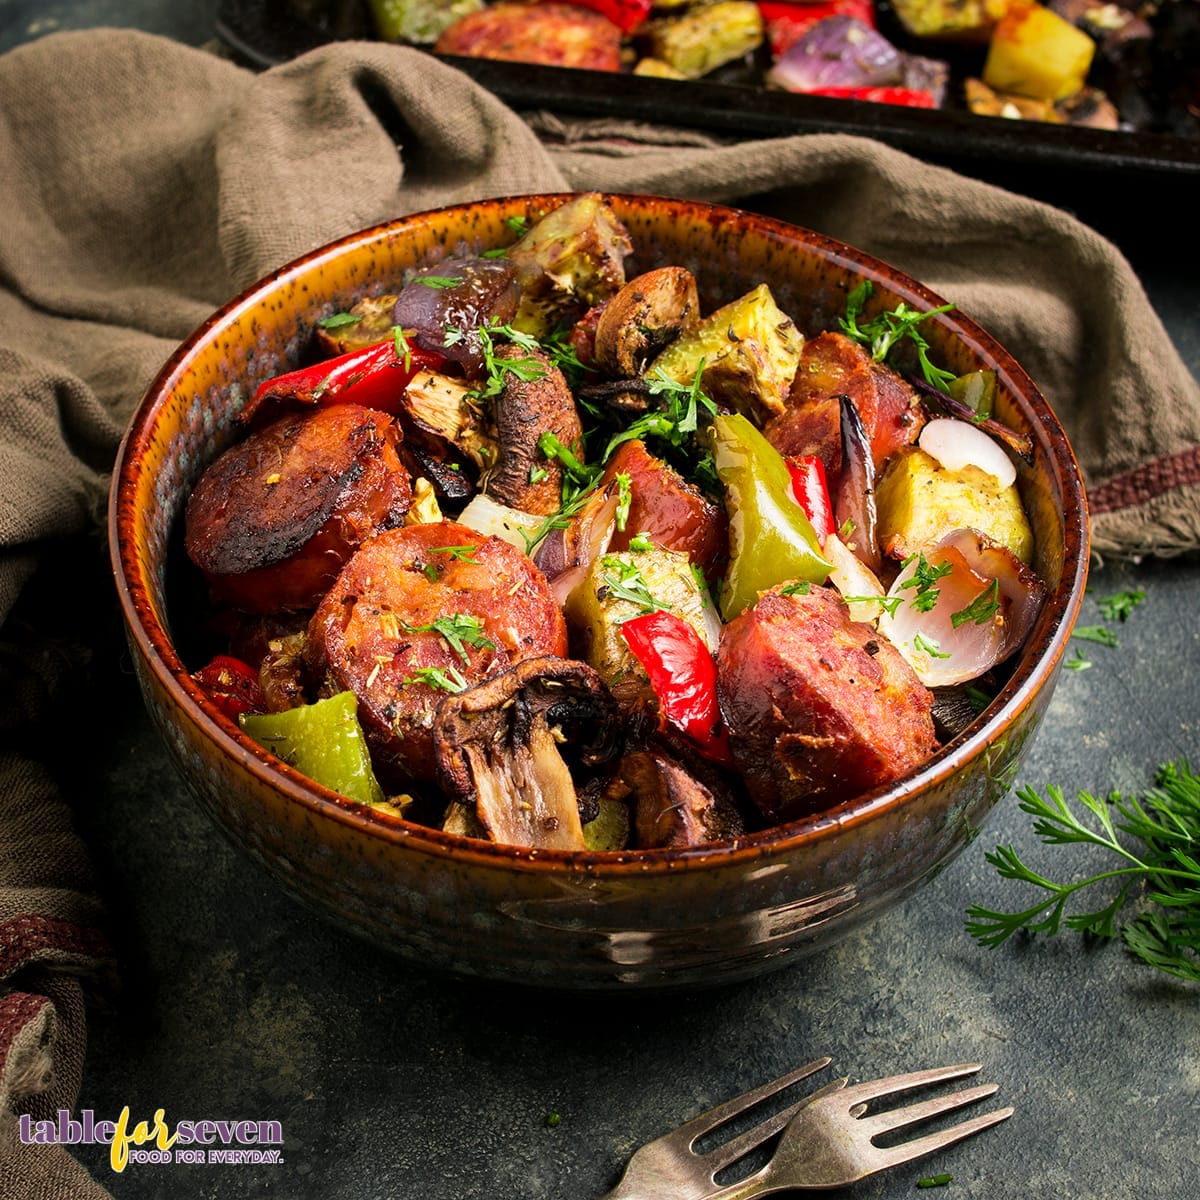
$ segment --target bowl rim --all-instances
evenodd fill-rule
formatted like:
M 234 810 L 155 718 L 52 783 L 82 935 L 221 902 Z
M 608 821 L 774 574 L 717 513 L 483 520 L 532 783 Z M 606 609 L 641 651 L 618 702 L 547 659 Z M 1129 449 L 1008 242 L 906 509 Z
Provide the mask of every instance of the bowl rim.
M 391 238 L 406 229 L 476 208 L 510 209 L 551 208 L 583 193 L 555 192 L 504 195 L 422 210 L 343 235 L 305 253 L 265 275 L 219 307 L 176 348 L 145 391 L 128 422 L 114 461 L 107 519 L 111 564 L 126 632 L 157 681 L 217 751 L 314 816 L 337 823 L 360 834 L 457 863 L 604 878 L 644 877 L 685 870 L 711 870 L 778 858 L 900 807 L 946 780 L 984 752 L 997 736 L 1008 730 L 1046 684 L 1053 684 L 1083 600 L 1091 550 L 1086 490 L 1074 452 L 1050 404 L 1024 369 L 982 326 L 956 308 L 931 318 L 975 353 L 993 361 L 1005 387 L 1033 410 L 1032 436 L 1057 476 L 1062 498 L 1064 555 L 1059 583 L 1047 597 L 1029 639 L 1007 681 L 990 703 L 991 716 L 977 727 L 974 722 L 911 773 L 886 786 L 867 791 L 826 810 L 735 838 L 695 847 L 592 851 L 528 849 L 450 834 L 353 801 L 314 782 L 263 749 L 212 704 L 176 653 L 166 626 L 154 618 L 150 584 L 142 575 L 133 532 L 140 515 L 131 500 L 142 472 L 143 450 L 162 408 L 209 337 L 251 311 L 279 285 L 343 255 Z M 751 221 L 764 236 L 801 243 L 820 257 L 879 285 L 922 312 L 948 302 L 910 276 L 866 252 L 801 225 L 727 205 L 648 194 L 600 192 L 607 203 L 665 213 L 701 210 L 720 221 Z

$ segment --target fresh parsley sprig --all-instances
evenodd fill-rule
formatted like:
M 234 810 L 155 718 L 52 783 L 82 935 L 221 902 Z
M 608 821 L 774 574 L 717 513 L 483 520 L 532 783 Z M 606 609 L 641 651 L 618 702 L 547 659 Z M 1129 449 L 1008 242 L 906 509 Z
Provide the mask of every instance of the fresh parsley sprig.
M 1045 797 L 1028 787 L 1018 791 L 1020 809 L 1034 817 L 1034 831 L 1046 845 L 1085 844 L 1110 850 L 1118 862 L 1112 868 L 1069 883 L 1057 883 L 1027 865 L 1012 846 L 1001 846 L 985 856 L 1003 878 L 1021 881 L 1045 893 L 1033 906 L 1012 913 L 974 905 L 967 910 L 967 931 L 985 946 L 998 946 L 1019 931 L 1053 934 L 1064 928 L 1107 938 L 1120 934 L 1128 950 L 1144 962 L 1180 979 L 1200 981 L 1200 780 L 1185 759 L 1160 766 L 1153 785 L 1141 798 L 1113 793 L 1103 800 L 1081 790 L 1073 807 L 1058 787 L 1047 787 Z M 1068 912 L 1068 906 L 1080 891 L 1106 883 L 1117 889 L 1098 909 Z M 1118 926 L 1121 913 L 1134 898 L 1135 888 L 1150 909 Z M 1141 849 L 1130 848 L 1128 841 L 1141 842 Z
M 916 311 L 902 301 L 893 309 L 885 311 L 866 321 L 860 321 L 863 309 L 874 290 L 872 282 L 864 279 L 847 297 L 845 316 L 839 319 L 839 324 L 845 335 L 867 347 L 876 361 L 884 362 L 895 346 L 902 340 L 910 341 L 915 348 L 922 373 L 927 383 L 944 392 L 955 374 L 934 365 L 928 357 L 929 344 L 916 327 L 931 316 L 953 310 L 953 302 L 924 312 Z

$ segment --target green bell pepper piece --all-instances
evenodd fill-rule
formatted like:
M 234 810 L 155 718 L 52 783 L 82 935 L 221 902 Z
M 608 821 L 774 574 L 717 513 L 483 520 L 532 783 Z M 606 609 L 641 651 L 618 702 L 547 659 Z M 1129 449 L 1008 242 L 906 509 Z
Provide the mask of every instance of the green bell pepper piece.
M 791 494 L 791 478 L 785 461 L 746 417 L 736 413 L 717 415 L 712 424 L 712 442 L 716 471 L 726 490 L 726 506 L 730 521 L 730 563 L 722 589 L 720 603 L 723 618 L 728 621 L 757 600 L 758 593 L 785 581 L 804 580 L 815 585 L 825 583 L 832 565 L 823 557 L 817 536 L 803 511 Z
M 385 796 L 373 772 L 367 746 L 357 715 L 357 703 L 353 692 L 347 691 L 315 703 L 275 713 L 241 715 L 241 728 L 260 745 L 312 780 L 355 801 L 375 805 L 385 802 Z

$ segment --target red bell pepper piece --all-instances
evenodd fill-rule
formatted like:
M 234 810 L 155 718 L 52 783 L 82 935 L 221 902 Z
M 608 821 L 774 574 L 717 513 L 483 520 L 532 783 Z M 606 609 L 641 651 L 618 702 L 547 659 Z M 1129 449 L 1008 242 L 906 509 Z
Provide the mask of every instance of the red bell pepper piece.
M 827 538 L 836 531 L 833 508 L 822 460 L 816 456 L 799 456 L 786 459 L 791 478 L 793 496 L 804 512 L 817 536 L 819 544 L 823 545 Z
M 873 0 L 822 0 L 816 3 L 798 3 L 781 0 L 761 0 L 758 6 L 764 22 L 768 44 L 773 58 L 777 59 L 815 24 L 826 17 L 842 15 L 858 19 L 873 30 L 877 26 Z
M 732 765 L 732 754 L 718 705 L 716 687 L 716 669 L 712 654 L 696 630 L 688 622 L 668 611 L 657 610 L 624 620 L 621 629 L 627 643 L 648 674 L 664 719 L 688 737 L 702 755 L 724 765 Z
M 279 400 L 302 404 L 323 404 L 348 402 L 394 414 L 399 410 L 399 403 L 406 386 L 419 371 L 439 368 L 446 361 L 441 354 L 406 345 L 396 337 L 268 379 L 261 384 L 243 412 L 242 421 L 248 420 L 266 401 Z
M 936 109 L 935 96 L 923 89 L 915 89 L 898 86 L 864 86 L 862 87 L 827 87 L 813 89 L 806 94 L 845 99 L 849 99 L 917 108 Z
M 234 721 L 242 714 L 249 712 L 260 713 L 265 711 L 265 701 L 260 687 L 258 672 L 243 661 L 228 655 L 217 655 L 204 667 L 193 673 L 192 677 L 207 693 L 216 706 Z
M 591 9 L 599 13 L 627 34 L 639 27 L 647 18 L 653 6 L 654 0 L 571 0 L 578 6 Z

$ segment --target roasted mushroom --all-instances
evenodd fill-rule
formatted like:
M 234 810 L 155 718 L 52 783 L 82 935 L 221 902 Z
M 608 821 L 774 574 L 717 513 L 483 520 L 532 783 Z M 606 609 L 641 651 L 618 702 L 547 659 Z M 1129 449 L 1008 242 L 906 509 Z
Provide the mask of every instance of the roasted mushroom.
M 694 846 L 738 836 L 745 832 L 742 818 L 727 789 L 714 783 L 711 787 L 664 750 L 653 748 L 631 753 L 623 756 L 615 776 L 630 791 L 636 845 L 641 848 Z
M 660 268 L 643 274 L 630 281 L 601 311 L 595 334 L 595 358 L 600 367 L 615 377 L 641 376 L 648 362 L 679 336 L 692 328 L 699 318 L 700 309 L 696 279 L 686 268 L 673 266 Z
M 504 369 L 504 383 L 494 409 L 499 458 L 484 480 L 483 491 L 495 500 L 517 510 L 543 515 L 556 512 L 562 504 L 562 466 L 557 459 L 547 457 L 538 446 L 544 434 L 552 434 L 561 446 L 581 455 L 582 429 L 575 401 L 566 380 L 544 351 L 524 349 L 515 345 L 502 345 L 494 351 L 499 364 L 510 363 L 513 369 Z
M 584 663 L 554 657 L 528 659 L 513 668 L 441 701 L 433 726 L 438 781 L 447 796 L 471 806 L 491 841 L 524 847 L 570 850 L 585 849 L 575 784 L 563 750 L 579 765 L 590 768 L 612 757 L 618 748 L 619 723 L 615 703 L 597 674 Z

